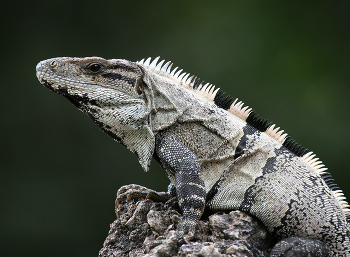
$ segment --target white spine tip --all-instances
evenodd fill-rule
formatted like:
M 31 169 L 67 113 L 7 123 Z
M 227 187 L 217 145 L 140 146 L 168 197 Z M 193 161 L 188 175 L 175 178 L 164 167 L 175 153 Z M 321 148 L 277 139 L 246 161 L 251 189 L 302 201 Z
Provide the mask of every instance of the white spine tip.
M 214 98 L 215 97 L 217 93 L 220 89 L 221 88 L 217 88 L 213 93 Z
M 173 63 L 170 63 L 169 67 L 168 67 L 166 72 L 170 74 L 170 73 Z
M 167 72 L 167 69 L 169 65 L 171 62 L 169 61 L 163 65 L 161 69 L 161 71 L 166 72 Z
M 206 83 L 201 89 L 201 91 L 205 92 L 207 88 L 209 85 L 209 83 Z
M 149 57 L 144 63 L 145 66 L 149 66 L 150 65 L 151 57 Z
M 185 74 L 187 75 L 183 77 L 182 82 L 187 83 L 187 78 L 188 78 L 190 74 L 188 73 L 189 74 Z
M 189 85 L 192 80 L 194 76 L 193 75 L 187 79 L 186 81 L 187 85 L 188 83 Z
M 152 68 L 155 68 L 160 57 L 159 55 L 158 58 L 157 56 L 149 66 Z
M 207 87 L 208 88 L 204 91 L 209 94 L 209 93 L 215 86 L 211 84 L 209 85 L 211 86 Z
M 213 94 L 215 87 L 216 86 L 212 86 L 209 92 L 210 95 L 214 95 Z
M 181 82 L 182 80 L 182 79 L 186 74 L 187 73 L 182 73 L 178 78 Z
M 162 60 L 162 61 L 158 63 L 159 64 L 155 67 L 155 71 L 156 70 L 160 71 L 163 64 L 165 60 Z
M 195 82 L 197 79 L 197 77 L 191 76 L 191 80 L 189 81 L 192 81 L 190 85 L 192 87 L 193 87 Z
M 175 76 L 175 73 L 178 68 L 177 66 L 176 68 L 175 68 L 171 71 L 170 75 Z
M 182 69 L 181 69 L 177 71 L 174 76 L 175 78 L 179 79 L 180 74 L 182 71 Z

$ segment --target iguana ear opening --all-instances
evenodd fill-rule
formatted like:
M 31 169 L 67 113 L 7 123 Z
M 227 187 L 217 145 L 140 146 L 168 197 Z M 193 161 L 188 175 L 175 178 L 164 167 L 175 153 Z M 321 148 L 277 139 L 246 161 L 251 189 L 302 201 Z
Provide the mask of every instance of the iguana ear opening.
M 143 93 L 142 91 L 143 85 L 144 87 L 143 83 L 144 83 L 142 79 L 139 79 L 136 84 L 135 87 L 136 92 L 140 95 Z

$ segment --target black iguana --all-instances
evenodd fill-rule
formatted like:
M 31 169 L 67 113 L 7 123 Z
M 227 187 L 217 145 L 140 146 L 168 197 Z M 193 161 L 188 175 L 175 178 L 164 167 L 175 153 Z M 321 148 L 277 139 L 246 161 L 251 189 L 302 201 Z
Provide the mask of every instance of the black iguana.
M 301 147 L 292 140 L 281 130 L 260 117 L 249 107 L 245 107 L 241 101 L 233 100 L 211 84 L 202 82 L 197 78 L 172 67 L 172 62 L 158 62 L 159 56 L 151 62 L 151 58 L 135 62 L 119 59 L 107 60 L 99 57 L 83 58 L 72 58 L 65 57 L 45 60 L 36 66 L 38 80 L 49 89 L 65 97 L 93 120 L 95 124 L 115 140 L 134 152 L 144 170 L 148 171 L 152 158 L 156 159 L 161 165 L 171 182 L 168 193 L 160 193 L 135 185 L 122 187 L 118 192 L 118 199 L 123 200 L 128 193 L 145 193 L 164 200 L 171 194 L 176 194 L 183 216 L 182 221 L 178 229 L 178 235 L 188 240 L 193 237 L 195 227 L 205 208 L 213 211 L 239 209 L 259 218 L 267 228 L 279 241 L 273 249 L 270 256 L 312 256 L 350 256 L 350 230 L 347 219 L 350 214 L 349 207 L 342 192 L 334 183 L 332 178 L 322 163 L 314 154 Z

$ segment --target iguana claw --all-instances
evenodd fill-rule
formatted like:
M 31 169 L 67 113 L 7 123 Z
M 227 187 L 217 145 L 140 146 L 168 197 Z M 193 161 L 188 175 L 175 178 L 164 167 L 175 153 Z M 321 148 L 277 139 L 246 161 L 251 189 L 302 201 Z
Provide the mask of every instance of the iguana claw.
M 126 185 L 121 187 L 118 191 L 117 193 L 116 206 L 118 206 L 120 202 L 131 199 L 136 198 L 152 199 L 153 200 L 159 202 L 165 202 L 170 199 L 170 195 L 168 193 L 164 192 L 158 192 L 136 184 L 129 184 L 131 185 Z

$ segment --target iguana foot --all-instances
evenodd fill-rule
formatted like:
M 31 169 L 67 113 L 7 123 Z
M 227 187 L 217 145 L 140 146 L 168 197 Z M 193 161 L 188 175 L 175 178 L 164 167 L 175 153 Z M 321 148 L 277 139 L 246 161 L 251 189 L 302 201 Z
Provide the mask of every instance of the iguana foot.
M 117 193 L 116 206 L 118 206 L 120 202 L 134 198 L 138 198 L 151 199 L 158 202 L 165 202 L 169 200 L 170 199 L 170 195 L 168 193 L 164 192 L 158 192 L 139 185 L 133 184 L 129 184 L 131 185 L 126 185 L 121 187 L 118 191 Z
M 324 243 L 318 240 L 314 239 L 295 237 L 291 237 L 282 240 L 277 243 L 272 250 L 270 256 L 273 257 L 287 257 L 292 256 L 305 257 L 309 257 L 313 256 L 318 257 L 325 257 L 330 256 L 330 252 Z
M 189 220 L 182 220 L 180 223 L 176 232 L 178 239 L 183 238 L 186 243 L 188 243 L 192 240 L 194 236 L 197 223 L 197 222 Z

